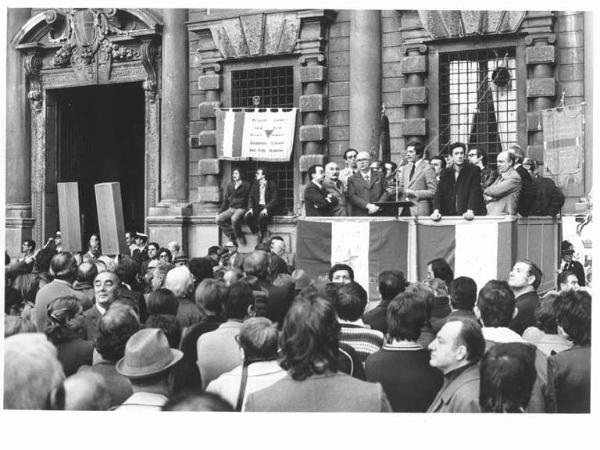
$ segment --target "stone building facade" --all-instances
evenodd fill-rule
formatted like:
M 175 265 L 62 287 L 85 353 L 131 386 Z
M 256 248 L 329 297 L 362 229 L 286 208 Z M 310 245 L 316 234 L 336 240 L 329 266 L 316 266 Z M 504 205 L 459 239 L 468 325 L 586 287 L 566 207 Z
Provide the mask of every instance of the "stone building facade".
M 268 167 L 282 188 L 284 208 L 272 225 L 273 232 L 282 235 L 293 253 L 295 249 L 295 222 L 302 205 L 302 188 L 309 165 L 335 160 L 343 164 L 342 154 L 349 146 L 379 155 L 382 105 L 389 124 L 389 143 L 392 161 L 401 161 L 406 143 L 416 139 L 426 144 L 429 157 L 441 152 L 460 134 L 483 146 L 491 160 L 507 143 L 519 143 L 530 157 L 543 161 L 541 109 L 586 102 L 584 183 L 582 193 L 589 193 L 592 185 L 592 101 L 591 13 L 556 11 L 276 10 L 138 9 L 8 9 L 6 243 L 10 255 L 17 255 L 22 239 L 44 240 L 58 229 L 56 181 L 79 181 L 82 191 L 100 181 L 121 181 L 126 228 L 149 231 L 150 239 L 163 243 L 177 239 L 190 256 L 201 255 L 221 238 L 214 220 L 232 164 L 217 158 L 215 107 L 249 107 L 256 96 L 261 107 L 298 107 L 292 161 Z M 92 232 L 98 211 L 89 206 L 81 211 L 85 232 Z M 583 207 L 579 195 L 568 198 L 562 213 L 570 214 Z M 93 195 L 82 193 L 83 204 L 93 203 Z M 501 75 L 507 76 L 503 83 L 485 84 Z M 250 163 L 243 167 L 250 178 L 255 166 Z

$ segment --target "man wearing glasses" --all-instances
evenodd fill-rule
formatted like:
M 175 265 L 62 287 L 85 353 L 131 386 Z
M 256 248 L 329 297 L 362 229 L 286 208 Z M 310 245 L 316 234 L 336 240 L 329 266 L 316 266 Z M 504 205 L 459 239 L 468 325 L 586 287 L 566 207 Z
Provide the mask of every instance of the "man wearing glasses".
M 364 216 L 377 214 L 382 209 L 373 203 L 385 200 L 387 197 L 387 193 L 384 189 L 382 173 L 370 169 L 371 159 L 369 152 L 360 151 L 356 159 L 358 171 L 348 179 L 348 199 L 352 207 L 352 216 Z
M 347 187 L 347 182 L 350 176 L 352 176 L 357 170 L 357 163 L 356 159 L 357 157 L 358 151 L 352 148 L 348 148 L 344 153 L 344 159 L 347 166 L 339 172 L 339 179 L 343 184 L 345 189 Z
M 486 166 L 486 157 L 480 148 L 470 148 L 468 152 L 468 162 L 473 165 L 479 167 L 481 171 L 481 185 L 483 191 L 488 187 L 495 181 L 498 176 L 496 172 L 492 169 Z

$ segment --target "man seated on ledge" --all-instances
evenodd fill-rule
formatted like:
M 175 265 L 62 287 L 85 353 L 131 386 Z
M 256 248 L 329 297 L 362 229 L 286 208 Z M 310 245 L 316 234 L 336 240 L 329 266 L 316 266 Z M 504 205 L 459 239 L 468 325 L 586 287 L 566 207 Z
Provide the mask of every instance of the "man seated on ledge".
M 450 145 L 453 164 L 442 171 L 436 193 L 433 199 L 433 212 L 430 217 L 436 222 L 446 215 L 453 216 L 461 215 L 467 220 L 472 220 L 475 215 L 486 215 L 486 211 L 480 181 L 480 168 L 465 162 L 466 144 L 457 142 Z
M 263 168 L 259 167 L 256 172 L 256 180 L 251 187 L 248 200 L 248 210 L 245 214 L 244 219 L 253 234 L 258 233 L 259 243 L 263 240 L 267 231 L 267 226 L 278 204 L 278 199 L 277 188 L 274 182 L 267 179 L 267 171 Z

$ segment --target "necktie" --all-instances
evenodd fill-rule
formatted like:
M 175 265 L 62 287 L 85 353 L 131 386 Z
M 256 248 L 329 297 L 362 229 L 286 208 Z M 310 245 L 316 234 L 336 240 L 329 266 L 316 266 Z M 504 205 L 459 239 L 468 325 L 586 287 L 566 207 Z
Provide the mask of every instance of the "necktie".
M 410 172 L 409 180 L 412 180 L 413 177 L 415 172 L 415 164 L 413 164 Z
M 366 182 L 369 183 L 370 181 L 370 175 L 368 172 L 364 177 Z

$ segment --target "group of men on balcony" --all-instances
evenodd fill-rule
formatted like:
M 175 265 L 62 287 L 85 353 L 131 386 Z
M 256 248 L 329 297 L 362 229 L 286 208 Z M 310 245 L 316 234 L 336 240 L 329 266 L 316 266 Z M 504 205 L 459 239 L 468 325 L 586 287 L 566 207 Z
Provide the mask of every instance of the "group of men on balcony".
M 413 203 L 403 208 L 402 215 L 413 216 L 429 216 L 435 220 L 440 220 L 442 216 L 462 216 L 468 220 L 485 215 L 557 215 L 565 200 L 560 190 L 550 179 L 537 177 L 537 165 L 535 161 L 526 158 L 521 148 L 516 144 L 497 155 L 497 172 L 485 166 L 483 152 L 477 148 L 468 149 L 466 144 L 459 142 L 450 145 L 448 156 L 439 155 L 428 161 L 425 157 L 425 148 L 419 141 L 408 144 L 406 151 L 406 159 L 397 169 L 394 163 L 371 162 L 371 155 L 367 152 L 348 149 L 344 155 L 347 167 L 341 171 L 334 161 L 324 166 L 314 165 L 308 169 L 309 180 L 304 192 L 305 212 L 307 216 L 367 216 L 396 214 L 395 206 L 387 206 L 385 202 L 400 201 Z

